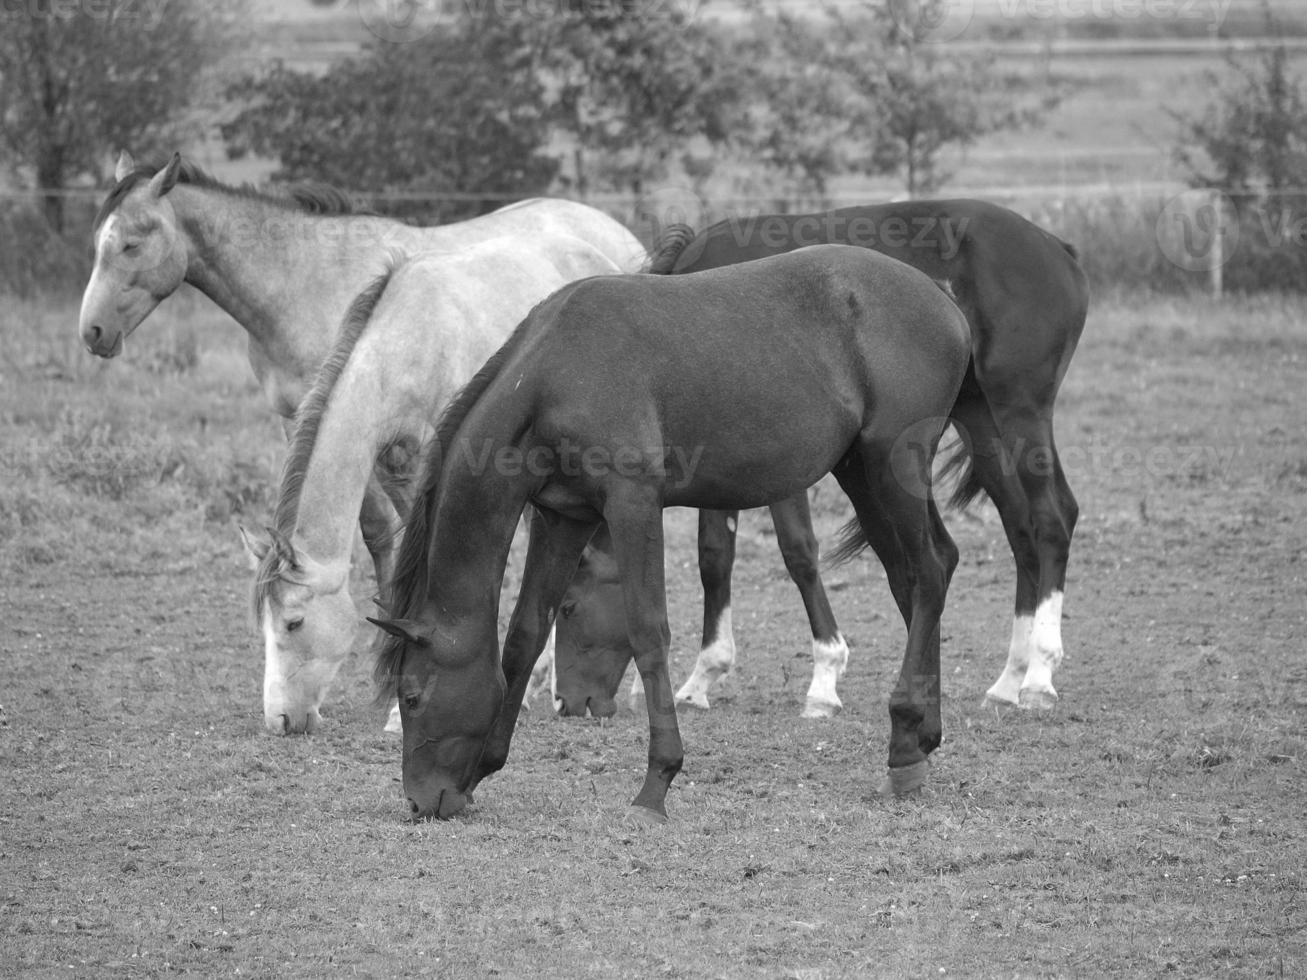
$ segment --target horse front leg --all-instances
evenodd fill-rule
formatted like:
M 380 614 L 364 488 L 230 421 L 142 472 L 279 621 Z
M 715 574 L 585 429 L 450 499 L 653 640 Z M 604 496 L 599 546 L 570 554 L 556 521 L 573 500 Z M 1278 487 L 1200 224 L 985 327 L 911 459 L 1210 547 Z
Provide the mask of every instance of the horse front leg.
M 531 681 L 532 669 L 553 629 L 559 606 L 585 547 L 599 523 L 573 520 L 551 512 L 536 509 L 532 512 L 528 550 L 519 596 L 511 619 L 502 654 L 502 664 L 506 685 L 503 703 L 484 748 L 473 785 L 505 765 L 525 693 Z
M 670 637 L 666 606 L 661 496 L 656 487 L 636 484 L 614 488 L 608 495 L 604 516 L 608 523 L 620 575 L 630 643 L 639 673 L 643 681 L 650 729 L 648 765 L 644 782 L 629 811 L 638 821 L 656 823 L 666 822 L 665 797 L 673 779 L 682 766 L 684 755 L 668 668 Z

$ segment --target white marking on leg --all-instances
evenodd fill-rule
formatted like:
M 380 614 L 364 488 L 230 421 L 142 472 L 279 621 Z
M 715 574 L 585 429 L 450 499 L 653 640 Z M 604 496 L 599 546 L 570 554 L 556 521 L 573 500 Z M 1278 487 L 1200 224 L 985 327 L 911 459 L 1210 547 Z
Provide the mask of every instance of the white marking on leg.
M 704 709 L 709 709 L 708 690 L 713 684 L 733 668 L 735 661 L 735 646 L 732 627 L 731 609 L 728 605 L 722 611 L 717 623 L 713 641 L 701 649 L 690 677 L 676 694 L 676 701 Z
M 1018 705 L 1021 685 L 1027 673 L 1030 657 L 1030 641 L 1035 617 L 1027 615 L 1018 615 L 1013 618 L 1012 631 L 1007 662 L 1000 677 L 985 695 L 985 702 L 1007 705 Z
M 842 703 L 837 693 L 837 681 L 845 674 L 849 653 L 847 645 L 842 635 L 837 635 L 833 641 L 814 640 L 812 649 L 813 663 L 813 676 L 807 695 L 802 717 L 809 718 L 833 718 L 842 708 Z
M 1053 676 L 1063 657 L 1061 627 L 1063 592 L 1055 591 L 1039 604 L 1035 613 L 1029 648 L 1029 664 L 1021 687 L 1019 699 L 1022 707 L 1047 709 L 1053 707 L 1058 697 L 1052 683 Z

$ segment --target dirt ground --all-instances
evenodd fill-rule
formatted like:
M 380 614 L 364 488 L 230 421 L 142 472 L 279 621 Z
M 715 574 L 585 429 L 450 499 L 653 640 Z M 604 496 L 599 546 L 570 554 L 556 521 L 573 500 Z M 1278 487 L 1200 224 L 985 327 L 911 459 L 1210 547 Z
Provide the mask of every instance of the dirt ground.
M 92 363 L 72 344 L 70 310 L 19 308 L 4 315 L 8 350 L 0 360 L 0 668 L 0 975 L 83 976 L 217 975 L 818 977 L 889 976 L 1301 976 L 1306 969 L 1307 625 L 1303 565 L 1307 507 L 1307 302 L 1281 299 L 1181 300 L 1131 296 L 1099 300 L 1061 398 L 1058 438 L 1082 511 L 1069 573 L 1059 707 L 1047 716 L 980 706 L 1007 647 L 1013 573 L 1000 525 L 987 505 L 947 519 L 962 552 L 943 626 L 945 739 L 922 797 L 902 803 L 875 798 L 888 734 L 885 698 L 900 659 L 904 633 L 873 558 L 830 571 L 826 583 L 854 656 L 841 686 L 845 712 L 827 723 L 798 719 L 809 674 L 807 627 L 762 512 L 742 518 L 734 612 L 741 662 L 707 713 L 682 712 L 687 764 L 671 789 L 666 828 L 635 831 L 620 820 L 643 775 L 646 726 L 626 710 L 608 724 L 557 720 L 541 704 L 523 719 L 508 768 L 485 784 L 467 814 L 447 823 L 404 823 L 397 740 L 382 733 L 362 653 L 342 671 L 317 736 L 281 739 L 261 734 L 261 651 L 247 608 L 249 578 L 232 523 L 266 521 L 279 447 L 277 428 L 256 401 L 234 326 L 186 304 L 160 310 L 118 363 Z M 674 683 L 688 675 L 699 625 L 692 513 L 668 512 Z M 848 512 L 833 484 L 818 486 L 815 509 L 826 542 Z

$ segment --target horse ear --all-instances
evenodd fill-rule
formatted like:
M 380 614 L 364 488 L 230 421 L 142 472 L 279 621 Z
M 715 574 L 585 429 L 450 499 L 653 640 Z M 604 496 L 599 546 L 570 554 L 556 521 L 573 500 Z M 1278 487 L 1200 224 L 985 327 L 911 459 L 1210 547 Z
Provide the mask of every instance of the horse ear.
M 430 646 L 431 642 L 427 636 L 422 635 L 423 625 L 417 621 L 408 619 L 395 619 L 391 620 L 366 617 L 368 621 L 390 635 L 407 641 L 414 644 Z
M 273 546 L 272 539 L 257 532 L 251 532 L 241 525 L 237 527 L 250 560 L 251 569 L 256 570 Z
M 149 188 L 154 197 L 161 197 L 168 193 L 176 184 L 180 173 L 181 161 L 180 153 L 175 152 L 166 166 L 151 179 Z
M 121 150 L 115 166 L 115 180 L 121 182 L 135 170 L 136 165 L 134 160 L 130 153 L 125 150 Z
M 288 569 L 300 569 L 300 564 L 292 543 L 286 535 L 273 527 L 265 527 L 266 532 L 282 566 Z

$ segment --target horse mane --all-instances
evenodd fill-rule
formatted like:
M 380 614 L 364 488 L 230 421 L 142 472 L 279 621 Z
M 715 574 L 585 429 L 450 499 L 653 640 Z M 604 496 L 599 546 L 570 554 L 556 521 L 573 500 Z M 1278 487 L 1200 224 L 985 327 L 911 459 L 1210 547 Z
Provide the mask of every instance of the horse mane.
M 249 184 L 235 185 L 224 183 L 192 162 L 183 158 L 178 175 L 178 182 L 317 216 L 370 215 L 374 213 L 353 201 L 346 192 L 331 185 L 317 182 L 306 182 L 289 185 L 284 195 L 267 193 Z M 115 184 L 102 204 L 93 222 L 93 233 L 118 208 L 129 193 L 140 184 L 149 180 L 162 168 L 163 164 L 157 166 L 139 165 Z
M 650 258 L 646 266 L 642 271 L 649 274 L 668 275 L 672 273 L 677 260 L 685 249 L 696 237 L 696 231 L 686 223 L 674 223 L 659 235 L 650 252 Z
M 429 538 L 446 459 L 450 458 L 457 434 L 468 415 L 500 373 L 505 363 L 517 349 L 534 315 L 528 314 L 504 343 L 450 401 L 439 417 L 432 451 L 428 454 L 418 481 L 419 488 L 406 520 L 391 579 L 385 590 L 385 614 L 391 617 L 413 617 L 426 594 L 428 579 Z M 378 651 L 373 673 L 378 704 L 394 697 L 398 679 L 398 665 L 404 654 L 405 640 L 388 634 Z
M 310 390 L 296 410 L 294 431 L 282 471 L 279 495 L 274 513 L 273 528 L 288 540 L 294 532 L 298 521 L 298 511 L 308 465 L 315 449 L 322 417 L 338 381 L 391 278 L 394 267 L 372 281 L 354 300 L 346 313 L 331 352 L 321 366 Z M 252 598 L 256 622 L 276 582 L 282 577 L 278 549 L 274 547 L 259 561 Z

